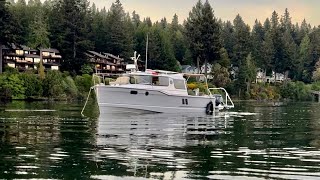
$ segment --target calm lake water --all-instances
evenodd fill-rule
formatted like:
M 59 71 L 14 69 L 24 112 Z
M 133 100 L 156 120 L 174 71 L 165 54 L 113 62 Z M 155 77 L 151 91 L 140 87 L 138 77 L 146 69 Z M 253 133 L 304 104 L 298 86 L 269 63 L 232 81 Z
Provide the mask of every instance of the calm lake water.
M 29 178 L 40 179 L 204 179 L 320 179 L 320 104 L 314 103 L 289 103 L 276 106 L 267 103 L 247 102 L 236 102 L 236 108 L 231 111 L 210 116 L 202 114 L 132 114 L 124 112 L 113 114 L 105 118 L 99 118 L 94 104 L 90 104 L 85 113 L 88 117 L 81 117 L 80 112 L 83 104 L 56 102 L 52 103 L 44 102 L 36 102 L 30 103 L 18 101 L 0 105 L 0 179 L 25 179 Z

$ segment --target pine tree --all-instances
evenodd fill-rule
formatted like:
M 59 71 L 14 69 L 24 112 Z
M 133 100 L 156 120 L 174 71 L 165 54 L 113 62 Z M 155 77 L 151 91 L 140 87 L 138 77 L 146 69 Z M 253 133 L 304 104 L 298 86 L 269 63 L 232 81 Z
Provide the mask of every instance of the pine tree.
M 252 55 L 255 60 L 256 60 L 256 64 L 258 64 L 260 68 L 266 68 L 262 66 L 264 66 L 263 57 L 263 45 L 265 33 L 262 25 L 257 19 L 254 24 L 251 36 L 252 44 Z
M 245 24 L 241 16 L 238 14 L 234 20 L 234 27 L 235 43 L 233 49 L 232 64 L 237 67 L 240 67 L 243 61 L 245 61 L 246 58 L 250 52 L 250 30 L 249 26 Z
M 86 63 L 87 59 L 84 53 L 88 50 L 92 48 L 92 42 L 89 40 L 90 30 L 91 27 L 87 24 L 90 20 L 88 15 L 89 13 L 89 3 L 85 0 L 60 0 L 55 2 L 52 12 L 50 16 L 50 32 L 52 36 L 50 38 L 53 46 L 58 48 L 62 53 L 64 60 L 62 65 L 62 69 L 77 73 L 80 73 L 81 67 Z
M 149 35 L 149 53 L 148 64 L 148 68 L 155 69 L 160 69 L 174 71 L 179 71 L 178 65 L 176 59 L 175 60 L 173 49 L 171 44 L 170 41 L 168 32 L 163 30 L 160 26 L 153 26 Z
M 106 47 L 108 51 L 109 52 L 113 54 L 128 58 L 133 54 L 133 30 L 127 25 L 132 24 L 130 19 L 125 12 L 120 1 L 116 0 L 116 2 L 112 4 L 112 5 L 109 11 L 107 20 L 108 24 L 108 31 L 107 45 Z
M 266 32 L 265 35 L 264 40 L 262 46 L 262 52 L 261 59 L 261 63 L 259 63 L 260 68 L 264 69 L 265 71 L 269 72 L 275 68 L 272 66 L 272 62 L 274 55 L 274 47 L 272 37 L 270 32 Z
M 186 41 L 182 31 L 183 31 L 182 27 L 180 27 L 179 23 L 178 16 L 175 14 L 169 27 L 168 30 L 170 37 L 170 42 L 173 48 L 174 53 L 176 60 L 183 64 L 183 59 L 187 50 Z
M 27 42 L 27 45 L 32 48 L 36 48 L 40 47 L 45 48 L 49 48 L 50 46 L 49 34 L 48 27 L 47 19 L 45 19 L 45 15 L 40 0 L 35 0 L 37 1 L 33 1 L 33 4 L 29 4 L 30 2 L 29 0 L 28 6 L 30 6 L 34 9 L 33 14 L 34 12 L 34 18 L 32 22 L 30 22 L 29 29 L 29 34 Z
M 220 57 L 219 51 L 222 47 L 220 39 L 220 27 L 217 20 L 214 16 L 214 13 L 212 7 L 207 0 L 203 5 L 200 0 L 196 5 L 190 13 L 185 26 L 187 39 L 189 40 L 190 48 L 192 51 L 194 57 L 198 58 L 200 57 L 201 63 L 205 65 L 205 74 L 207 77 L 207 64 L 216 62 Z
M 2 73 L 3 63 L 2 57 L 3 59 L 2 51 L 3 45 L 8 44 L 6 43 L 14 42 L 17 38 L 17 31 L 19 31 L 18 27 L 16 27 L 16 21 L 9 10 L 8 5 L 5 1 L 0 1 L 0 44 L 0 73 Z
M 223 24 L 221 32 L 221 37 L 223 46 L 227 51 L 231 58 L 233 55 L 233 47 L 235 43 L 234 28 L 231 22 L 229 21 L 228 21 L 224 23 Z

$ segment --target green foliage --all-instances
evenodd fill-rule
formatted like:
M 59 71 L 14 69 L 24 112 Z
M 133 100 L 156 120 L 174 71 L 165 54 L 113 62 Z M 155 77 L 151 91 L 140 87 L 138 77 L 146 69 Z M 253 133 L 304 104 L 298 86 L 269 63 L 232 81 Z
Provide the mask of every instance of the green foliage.
M 261 100 L 279 100 L 280 98 L 280 96 L 278 88 L 276 86 L 272 86 L 269 84 L 257 83 L 259 84 L 253 84 L 251 87 L 250 92 L 250 96 L 252 99 Z
M 6 99 L 24 99 L 25 97 L 25 91 L 26 89 L 24 85 L 24 81 L 19 78 L 19 74 L 9 74 L 5 73 L 0 76 L 0 97 Z
M 43 65 L 43 60 L 41 59 L 39 64 L 38 65 L 38 74 L 40 79 L 43 80 L 45 79 L 45 69 Z
M 66 94 L 63 92 L 64 90 L 62 73 L 58 71 L 48 71 L 46 75 L 46 77 L 43 81 L 43 96 L 51 99 L 60 98 L 66 98 Z
M 10 74 L 17 74 L 18 73 L 18 69 L 7 66 L 4 68 L 4 72 Z
M 254 61 L 250 53 L 241 65 L 239 69 L 239 71 L 238 76 L 236 81 L 236 85 L 238 89 L 238 95 L 242 96 L 246 95 L 246 92 L 249 92 L 251 84 L 253 83 L 256 77 L 256 67 L 254 63 Z
M 78 90 L 76 85 L 72 77 L 69 76 L 65 78 L 64 79 L 62 83 L 62 84 L 64 88 L 64 94 L 65 92 L 67 96 L 72 97 L 77 97 L 78 93 Z
M 189 16 L 185 25 L 185 29 L 187 40 L 188 38 L 189 47 L 193 55 L 193 59 L 197 61 L 200 60 L 199 64 L 205 64 L 205 70 L 208 63 L 213 63 L 220 59 L 220 55 L 219 52 L 222 46 L 220 39 L 220 27 L 218 23 L 216 18 L 214 17 L 214 13 L 212 7 L 207 0 L 204 4 L 199 0 L 197 4 L 193 8 L 189 15 Z M 199 62 L 195 62 L 196 65 Z M 206 70 L 204 74 L 207 74 Z
M 177 61 L 175 58 L 172 48 L 172 44 L 170 44 L 169 35 L 170 34 L 166 31 L 161 30 L 160 26 L 154 26 L 151 30 L 149 37 L 149 53 L 148 64 L 148 68 L 155 69 L 160 69 L 174 71 L 179 71 L 179 69 Z
M 7 73 L 0 74 L 0 99 L 56 99 L 60 100 L 73 99 L 79 99 L 81 100 L 85 98 L 89 90 L 92 85 L 92 78 L 90 75 L 76 76 L 74 79 L 66 73 L 62 73 L 58 71 L 48 71 L 44 80 L 41 79 L 38 74 L 32 73 L 33 72 L 27 73 Z
M 92 43 L 89 37 L 90 36 L 91 20 L 91 16 L 88 12 L 89 5 L 86 0 L 58 0 L 53 2 L 52 10 L 49 16 L 49 21 L 50 39 L 53 47 L 59 48 L 64 59 L 62 69 L 79 73 L 83 64 L 87 63 L 87 59 L 85 55 L 85 51 L 93 48 Z
M 92 80 L 92 76 L 88 75 L 89 74 L 85 74 L 81 76 L 76 76 L 75 79 L 75 83 L 79 93 L 80 98 L 84 99 L 85 97 L 86 99 L 87 93 L 88 93 L 90 89 L 93 84 Z
M 306 86 L 303 82 L 299 82 L 299 81 L 297 82 L 290 82 L 286 83 L 281 86 L 280 87 L 280 93 L 282 98 L 289 99 L 297 100 L 301 101 L 312 100 L 311 89 L 311 87 L 307 85 Z
M 19 78 L 24 82 L 25 92 L 25 94 L 24 94 L 26 98 L 37 98 L 42 96 L 43 92 L 41 79 L 37 75 L 33 74 L 21 73 L 20 75 L 19 73 Z
M 217 63 L 215 64 L 214 64 L 212 69 L 213 83 L 216 87 L 224 87 L 231 82 L 230 75 L 227 68 L 222 66 L 218 63 Z
M 81 73 L 84 74 L 92 74 L 93 72 L 93 66 L 89 64 L 84 64 L 81 68 Z

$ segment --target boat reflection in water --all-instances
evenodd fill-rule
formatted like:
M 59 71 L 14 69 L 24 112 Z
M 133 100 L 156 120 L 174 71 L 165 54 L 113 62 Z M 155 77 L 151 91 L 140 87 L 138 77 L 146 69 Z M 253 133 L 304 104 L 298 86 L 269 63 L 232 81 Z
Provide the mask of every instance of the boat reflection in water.
M 99 118 L 97 130 L 98 131 L 97 142 L 98 149 L 96 157 L 102 161 L 106 159 L 119 161 L 119 164 L 126 166 L 128 171 L 133 172 L 135 176 L 141 176 L 158 178 L 164 176 L 166 180 L 170 177 L 175 177 L 175 179 L 185 176 L 183 173 L 179 175 L 182 171 L 176 172 L 177 169 L 182 170 L 193 164 L 197 164 L 197 157 L 190 152 L 186 151 L 186 147 L 191 147 L 201 145 L 208 143 L 212 145 L 226 143 L 218 139 L 207 141 L 207 137 L 211 138 L 220 135 L 229 134 L 228 129 L 232 129 L 233 118 L 225 112 L 219 112 L 214 115 L 194 114 L 178 115 L 159 113 L 146 113 L 134 114 L 127 112 L 116 111 L 110 115 L 105 114 Z M 94 176 L 94 178 L 103 179 L 108 177 L 102 176 Z M 163 173 L 159 173 L 159 169 L 166 169 Z

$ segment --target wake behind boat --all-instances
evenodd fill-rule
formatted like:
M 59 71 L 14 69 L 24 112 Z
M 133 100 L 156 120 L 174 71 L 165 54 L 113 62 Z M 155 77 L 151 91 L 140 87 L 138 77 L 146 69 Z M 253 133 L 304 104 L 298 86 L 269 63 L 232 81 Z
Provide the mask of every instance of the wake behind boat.
M 131 68 L 131 72 L 122 74 L 113 81 L 107 82 L 105 78 L 113 75 L 109 74 L 95 73 L 93 79 L 96 80 L 99 76 L 99 82 L 94 87 L 100 112 L 100 114 L 108 112 L 112 109 L 117 109 L 121 111 L 121 109 L 137 111 L 147 111 L 163 113 L 183 113 L 202 112 L 211 113 L 216 110 L 233 108 L 234 105 L 230 97 L 224 88 L 208 88 L 207 80 L 203 74 L 184 74 L 176 72 L 157 70 L 149 70 L 142 72 L 136 70 L 136 60 L 134 65 L 127 65 L 127 70 Z M 185 78 L 189 79 L 191 77 L 203 77 L 206 89 L 205 92 L 199 92 L 200 89 L 188 90 L 187 81 Z M 224 98 L 221 94 L 212 94 L 211 90 L 222 90 L 224 94 Z

